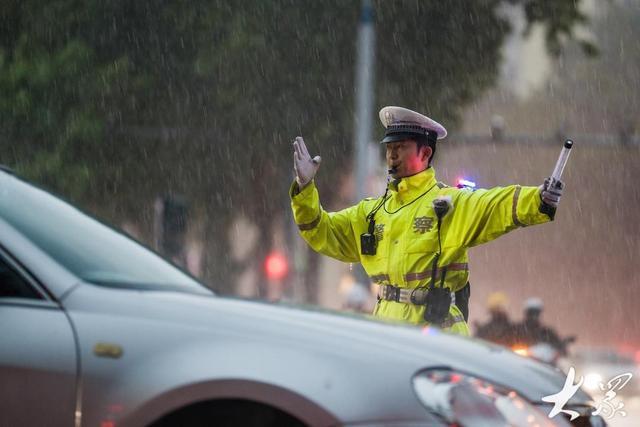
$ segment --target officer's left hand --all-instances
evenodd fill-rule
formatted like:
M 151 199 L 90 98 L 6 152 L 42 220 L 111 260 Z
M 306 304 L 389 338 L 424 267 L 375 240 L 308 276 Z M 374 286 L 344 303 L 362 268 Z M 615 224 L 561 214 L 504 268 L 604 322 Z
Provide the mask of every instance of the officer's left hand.
M 540 196 L 543 203 L 554 208 L 558 207 L 563 191 L 564 187 L 564 183 L 561 181 L 555 181 L 550 177 L 546 178 L 543 185 L 539 187 L 540 192 Z

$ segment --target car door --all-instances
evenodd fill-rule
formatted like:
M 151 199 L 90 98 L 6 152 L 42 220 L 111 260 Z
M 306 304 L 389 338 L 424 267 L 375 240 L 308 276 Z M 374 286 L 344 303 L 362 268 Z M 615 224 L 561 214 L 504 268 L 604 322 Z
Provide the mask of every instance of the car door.
M 74 426 L 76 403 L 76 352 L 74 335 L 66 315 L 60 308 L 19 264 L 13 260 L 0 247 L 0 426 Z

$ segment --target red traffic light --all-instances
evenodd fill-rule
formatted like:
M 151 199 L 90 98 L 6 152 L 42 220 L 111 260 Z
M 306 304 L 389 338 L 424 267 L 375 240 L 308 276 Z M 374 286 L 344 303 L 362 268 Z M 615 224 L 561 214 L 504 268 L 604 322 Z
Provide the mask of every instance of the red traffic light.
M 280 252 L 274 251 L 267 256 L 265 260 L 265 271 L 268 279 L 273 280 L 280 280 L 284 278 L 288 273 L 288 262 L 285 256 Z

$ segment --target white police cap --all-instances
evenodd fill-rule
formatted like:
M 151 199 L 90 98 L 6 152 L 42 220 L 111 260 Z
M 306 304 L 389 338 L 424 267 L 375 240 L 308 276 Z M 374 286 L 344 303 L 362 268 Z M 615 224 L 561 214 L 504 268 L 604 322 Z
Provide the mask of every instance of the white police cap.
M 386 143 L 409 139 L 419 136 L 434 141 L 445 138 L 447 134 L 446 130 L 442 125 L 426 116 L 411 110 L 402 107 L 392 106 L 386 106 L 380 110 L 379 117 L 386 130 L 382 143 Z

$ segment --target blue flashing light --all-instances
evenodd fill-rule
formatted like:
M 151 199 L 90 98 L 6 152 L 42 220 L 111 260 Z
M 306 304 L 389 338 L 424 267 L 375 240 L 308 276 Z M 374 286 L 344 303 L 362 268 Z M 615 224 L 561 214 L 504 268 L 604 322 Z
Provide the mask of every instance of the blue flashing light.
M 440 330 L 439 329 L 432 326 L 426 325 L 423 327 L 422 328 L 422 335 L 429 336 L 435 336 L 440 334 Z
M 476 183 L 465 179 L 459 179 L 457 185 L 458 188 L 467 188 L 472 190 L 475 189 L 476 185 Z

